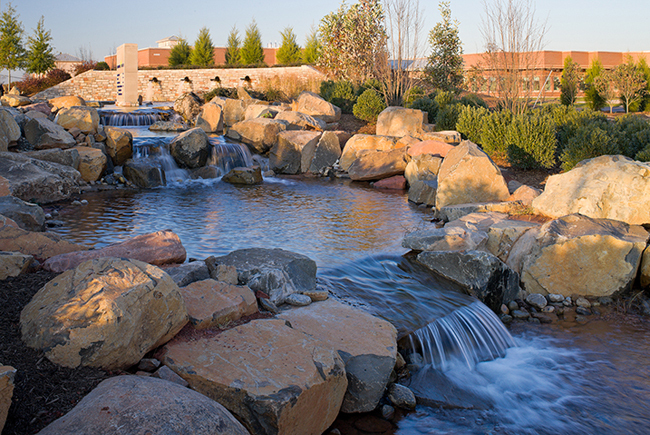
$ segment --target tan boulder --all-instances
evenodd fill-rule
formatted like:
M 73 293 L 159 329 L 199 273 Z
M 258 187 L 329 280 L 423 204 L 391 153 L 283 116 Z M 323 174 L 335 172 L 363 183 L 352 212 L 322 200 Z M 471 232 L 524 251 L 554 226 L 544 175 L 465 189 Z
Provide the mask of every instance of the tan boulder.
M 332 299 L 310 305 L 282 312 L 279 317 L 290 322 L 293 329 L 303 332 L 324 343 L 339 353 L 345 362 L 348 381 L 348 388 L 340 411 L 347 413 L 369 412 L 375 409 L 385 390 L 396 361 L 397 347 L 396 339 L 397 333 L 393 325 L 362 310 L 348 306 Z
M 494 223 L 487 230 L 488 239 L 486 246 L 487 251 L 498 257 L 501 261 L 506 262 L 512 248 L 519 238 L 530 229 L 537 228 L 541 225 L 533 222 L 520 221 L 508 219 L 504 219 Z
M 251 433 L 262 435 L 321 435 L 337 417 L 348 384 L 343 361 L 336 352 L 323 343 L 289 326 L 282 319 L 266 319 L 253 321 L 223 332 L 219 335 L 188 341 L 176 339 L 166 345 L 163 350 L 162 361 L 189 382 L 191 388 L 221 403 L 243 423 Z
M 437 188 L 437 176 L 442 162 L 442 158 L 431 154 L 419 154 L 411 158 L 405 169 L 404 175 L 409 185 L 409 190 L 408 195 L 409 201 L 419 204 L 424 204 L 434 206 Z
M 233 168 L 227 173 L 222 177 L 222 181 L 237 185 L 255 185 L 263 183 L 263 178 L 260 166 L 256 166 L 254 167 L 237 167 Z
M 526 206 L 531 206 L 532 202 L 542 193 L 541 190 L 526 185 L 522 185 L 515 190 L 508 199 L 507 201 L 518 201 L 522 204 Z
M 408 135 L 418 137 L 423 133 L 423 126 L 426 121 L 426 113 L 416 109 L 410 109 L 396 106 L 386 107 L 378 116 L 376 128 L 377 135 L 398 137 L 400 138 Z
M 192 92 L 187 92 L 178 97 L 173 104 L 174 111 L 181 115 L 184 120 L 191 125 L 194 124 L 195 120 L 201 109 L 201 107 L 204 102 L 199 96 Z
M 224 118 L 224 124 L 227 126 L 232 126 L 241 121 L 244 120 L 244 115 L 247 104 L 243 101 L 238 99 L 233 99 L 227 98 L 222 106 Z
M 88 182 L 100 180 L 101 177 L 107 166 L 107 158 L 101 150 L 84 146 L 78 146 L 73 148 L 78 151 L 80 159 L 79 162 L 79 171 L 83 180 Z
M 256 118 L 248 120 L 241 121 L 232 126 L 225 135 L 228 137 L 242 142 L 248 145 L 252 152 L 259 154 L 267 153 L 278 141 L 278 137 L 279 133 L 286 130 L 288 124 L 284 121 L 278 121 L 273 119 L 261 118 Z
M 555 218 L 573 213 L 577 213 L 594 218 L 604 218 L 617 220 L 633 224 L 650 224 L 650 163 L 639 162 L 620 155 L 605 155 L 581 162 L 570 171 L 549 177 L 543 193 L 533 201 L 532 206 L 542 214 Z
M 649 235 L 643 227 L 606 219 L 594 219 L 577 214 L 572 214 L 549 222 L 537 229 L 531 229 L 518 239 L 512 248 L 506 262 L 511 268 L 520 273 L 522 283 L 529 293 L 593 296 L 609 296 L 629 289 L 637 275 L 641 260 Z
M 377 180 L 390 177 L 396 175 L 404 174 L 409 158 L 407 152 L 407 148 L 400 148 L 386 151 L 376 151 L 368 150 L 357 153 L 358 157 L 348 168 L 348 172 L 351 179 L 357 181 L 364 181 Z
M 10 252 L 0 251 L 0 281 L 10 277 L 16 277 L 26 272 L 29 268 L 33 260 L 33 256 L 24 254 L 17 252 Z
M 311 130 L 322 131 L 327 128 L 327 124 L 323 121 L 303 113 L 292 111 L 284 111 L 276 115 L 275 119 L 288 122 L 287 130 Z
M 283 131 L 279 133 L 277 143 L 273 145 L 269 153 L 269 168 L 277 173 L 286 174 L 297 174 L 301 172 L 302 154 L 305 147 L 315 149 L 321 136 L 321 132 L 309 131 Z
M 641 264 L 640 273 L 640 284 L 642 288 L 650 287 L 650 246 L 645 249 L 642 260 Z
M 438 187 L 436 197 L 436 207 L 440 208 L 448 205 L 489 202 L 500 202 L 506 200 L 510 195 L 505 181 L 497 165 L 475 144 L 469 141 L 465 141 L 449 152 L 443 161 L 438 174 Z
M 418 156 L 423 154 L 428 155 L 436 156 L 441 158 L 445 158 L 449 151 L 451 151 L 454 147 L 454 146 L 444 142 L 432 140 L 425 140 L 410 146 L 408 153 L 412 157 Z
M 395 148 L 408 147 L 412 147 L 422 142 L 420 139 L 409 135 L 402 137 L 397 141 Z M 408 154 L 411 155 L 413 154 Z
M 52 111 L 57 112 L 59 109 L 80 106 L 86 106 L 85 100 L 80 97 L 76 96 L 61 96 L 63 97 L 58 97 L 48 100 L 48 102 L 52 107 Z
M 63 273 L 45 285 L 22 311 L 20 321 L 23 341 L 30 347 L 43 351 L 50 361 L 66 367 L 92 366 L 107 369 L 125 369 L 139 362 L 147 352 L 165 343 L 175 336 L 188 321 L 187 311 L 178 287 L 171 278 L 159 268 L 139 261 L 106 257 L 83 262 L 75 269 Z
M 217 327 L 222 327 L 245 316 L 252 315 L 258 311 L 256 297 L 249 287 L 231 285 L 210 279 L 192 283 L 180 289 L 187 308 L 190 322 L 196 330 Z
M 295 111 L 309 115 L 328 123 L 340 121 L 341 116 L 341 109 L 338 107 L 328 102 L 315 93 L 304 91 L 298 96 Z
M 178 236 L 170 230 L 165 230 L 137 236 L 123 242 L 112 244 L 102 248 L 84 252 L 72 252 L 55 256 L 48 259 L 43 266 L 46 270 L 59 273 L 75 268 L 83 262 L 90 259 L 97 259 L 103 257 L 116 257 L 133 259 L 155 265 L 182 263 L 186 260 L 186 252 Z
M 245 108 L 244 115 L 244 120 L 252 119 L 260 117 L 274 118 L 277 112 L 273 111 L 268 103 L 269 102 L 257 102 L 259 103 L 250 104 Z
M 4 366 L 0 363 L 0 434 L 4 427 L 10 406 L 11 406 L 14 388 L 14 380 L 16 372 L 16 369 L 10 366 Z
M 462 218 L 464 216 L 475 213 L 494 213 L 513 214 L 521 210 L 523 204 L 519 201 L 507 201 L 503 202 L 474 203 L 450 205 L 442 207 L 436 210 L 436 217 L 446 222 Z
M 112 161 L 115 166 L 122 166 L 126 161 L 132 157 L 133 153 L 133 137 L 130 131 L 115 127 L 106 126 L 104 129 L 107 139 L 106 140 L 106 150 Z
M 223 131 L 224 121 L 223 110 L 218 104 L 210 102 L 203 106 L 196 120 L 196 126 L 202 129 L 207 133 L 214 133 Z
M 9 219 L 4 220 L 0 218 L 0 251 L 17 252 L 21 252 L 22 254 L 31 255 L 38 260 L 42 261 L 54 256 L 76 251 L 87 250 L 88 247 L 72 243 L 63 239 L 59 236 L 53 233 L 45 232 L 32 232 L 23 230 L 14 225 Z
M 27 97 L 19 95 L 6 94 L 0 97 L 0 102 L 4 105 L 12 107 L 17 107 L 26 106 L 32 104 L 32 101 Z
M 9 147 L 15 145 L 21 136 L 21 129 L 9 111 L 0 109 L 0 152 L 7 152 Z
M 85 397 L 69 412 L 43 429 L 39 434 L 44 435 L 56 435 L 69 434 L 84 435 L 107 434 L 181 434 L 204 435 L 249 435 L 248 431 L 220 404 L 199 393 L 171 382 L 150 377 L 134 376 L 116 376 L 103 381 Z
M 388 151 L 396 148 L 396 142 L 395 138 L 384 136 L 380 136 L 361 134 L 357 134 L 348 140 L 343 150 L 340 160 L 340 165 L 343 170 L 347 171 L 354 161 L 358 158 L 358 154 L 363 150 L 384 151 Z
M 99 114 L 95 108 L 84 106 L 74 106 L 76 107 L 62 108 L 56 115 L 55 122 L 63 127 L 67 130 L 74 128 L 78 128 L 83 134 L 92 134 L 97 133 L 100 120 Z
M 327 131 L 322 134 L 317 142 L 309 142 L 303 147 L 301 159 L 301 170 L 303 173 L 320 174 L 328 168 L 332 167 L 341 156 L 341 149 L 338 135 L 335 132 Z
M 462 139 L 461 134 L 456 131 L 436 131 L 438 132 L 430 131 L 426 131 L 419 136 L 420 139 L 424 141 L 430 140 L 439 141 L 454 145 L 461 143 Z

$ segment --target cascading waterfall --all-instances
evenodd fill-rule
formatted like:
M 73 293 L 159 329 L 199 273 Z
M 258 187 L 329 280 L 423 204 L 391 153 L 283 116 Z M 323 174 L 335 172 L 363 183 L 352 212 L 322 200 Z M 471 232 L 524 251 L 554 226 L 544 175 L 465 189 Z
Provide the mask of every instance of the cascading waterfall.
M 149 126 L 162 119 L 161 113 L 157 111 L 147 111 L 140 110 L 129 112 L 109 111 L 100 111 L 100 121 L 103 125 L 108 126 L 124 127 L 125 126 Z
M 223 136 L 219 136 L 217 137 L 211 137 L 209 142 L 213 145 L 212 150 L 212 154 L 208 162 L 209 166 L 217 167 L 222 175 L 225 174 L 235 167 L 248 167 L 253 165 L 253 159 L 249 150 L 245 145 L 225 142 Z

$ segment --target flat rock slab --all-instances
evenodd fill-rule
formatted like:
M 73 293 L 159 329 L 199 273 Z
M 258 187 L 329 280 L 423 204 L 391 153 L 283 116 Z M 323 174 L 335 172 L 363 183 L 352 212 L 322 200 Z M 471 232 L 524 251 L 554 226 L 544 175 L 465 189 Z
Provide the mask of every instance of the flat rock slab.
M 294 329 L 304 332 L 328 345 L 339 353 L 345 363 L 348 380 L 348 388 L 341 410 L 348 413 L 361 412 L 369 412 L 375 409 L 383 395 L 396 361 L 397 347 L 396 339 L 397 333 L 393 325 L 362 310 L 354 308 L 330 299 L 326 301 L 314 303 L 309 306 L 282 312 L 278 317 L 288 321 Z
M 118 376 L 103 381 L 85 397 L 67 414 L 47 426 L 38 434 L 45 435 L 148 434 L 165 435 L 189 434 L 200 435 L 249 435 L 248 431 L 220 404 L 199 393 L 167 381 L 150 377 L 130 376 Z
M 169 276 L 157 267 L 138 261 L 113 258 L 103 258 L 84 262 L 75 269 L 65 272 L 46 284 L 23 309 L 20 319 L 22 339 L 29 347 L 42 350 L 50 361 L 66 367 L 92 366 L 107 369 L 124 369 L 136 364 L 151 350 L 169 341 L 188 321 L 186 307 L 178 288 Z
M 27 255 L 31 255 L 39 261 L 45 260 L 51 257 L 77 251 L 86 251 L 88 247 L 72 243 L 65 240 L 53 233 L 43 232 L 32 232 L 23 230 L 12 225 L 6 221 L 0 220 L 0 251 L 19 252 Z
M 163 348 L 163 362 L 187 380 L 192 388 L 221 403 L 241 421 L 252 434 L 320 435 L 330 426 L 338 414 L 347 386 L 344 364 L 338 354 L 323 343 L 297 330 L 290 328 L 281 319 L 256 320 L 226 331 L 216 336 L 189 341 L 173 340 Z
M 180 289 L 185 302 L 191 324 L 197 329 L 203 329 L 224 326 L 245 316 L 251 315 L 257 312 L 257 300 L 253 292 L 247 286 L 235 286 L 209 279 L 190 284 Z
M 82 252 L 74 252 L 49 258 L 43 266 L 46 270 L 58 273 L 73 269 L 86 260 L 107 257 L 129 258 L 155 265 L 161 265 L 177 263 L 183 263 L 186 258 L 186 252 L 178 236 L 170 230 L 165 230 L 134 237 L 126 241 L 110 245 L 100 249 Z

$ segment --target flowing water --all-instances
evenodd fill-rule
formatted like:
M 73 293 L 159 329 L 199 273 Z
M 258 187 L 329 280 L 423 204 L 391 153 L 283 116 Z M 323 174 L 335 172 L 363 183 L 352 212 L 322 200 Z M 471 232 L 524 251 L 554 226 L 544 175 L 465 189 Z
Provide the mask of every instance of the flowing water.
M 415 369 L 409 385 L 421 400 L 417 410 L 396 422 L 395 434 L 638 434 L 650 432 L 650 346 L 648 322 L 628 315 L 611 313 L 583 325 L 567 322 L 548 325 L 517 324 L 508 331 L 484 305 L 459 291 L 452 283 L 436 278 L 412 261 L 400 244 L 405 232 L 428 225 L 431 215 L 407 202 L 405 194 L 377 191 L 363 184 L 327 179 L 265 178 L 263 185 L 242 187 L 223 183 L 220 179 L 196 180 L 174 176 L 166 187 L 142 191 L 111 191 L 83 195 L 90 203 L 83 207 L 60 206 L 58 219 L 65 224 L 53 230 L 73 241 L 101 247 L 139 234 L 170 228 L 179 235 L 190 257 L 203 258 L 249 247 L 282 248 L 309 256 L 319 264 L 318 284 L 344 300 L 391 321 L 398 330 L 401 348 Z M 171 138 L 135 127 L 138 158 L 165 159 L 165 146 Z M 230 158 L 250 164 L 247 156 L 239 156 L 240 145 L 226 143 L 221 137 L 213 137 L 214 164 Z

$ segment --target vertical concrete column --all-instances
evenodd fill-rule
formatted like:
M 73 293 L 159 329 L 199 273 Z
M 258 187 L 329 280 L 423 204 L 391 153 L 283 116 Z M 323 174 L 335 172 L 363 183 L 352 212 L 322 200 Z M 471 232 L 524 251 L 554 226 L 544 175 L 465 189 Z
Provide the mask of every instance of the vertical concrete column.
M 119 106 L 131 107 L 138 106 L 138 51 L 137 44 L 123 44 L 117 48 L 116 63 L 117 61 L 117 94 L 116 105 Z

